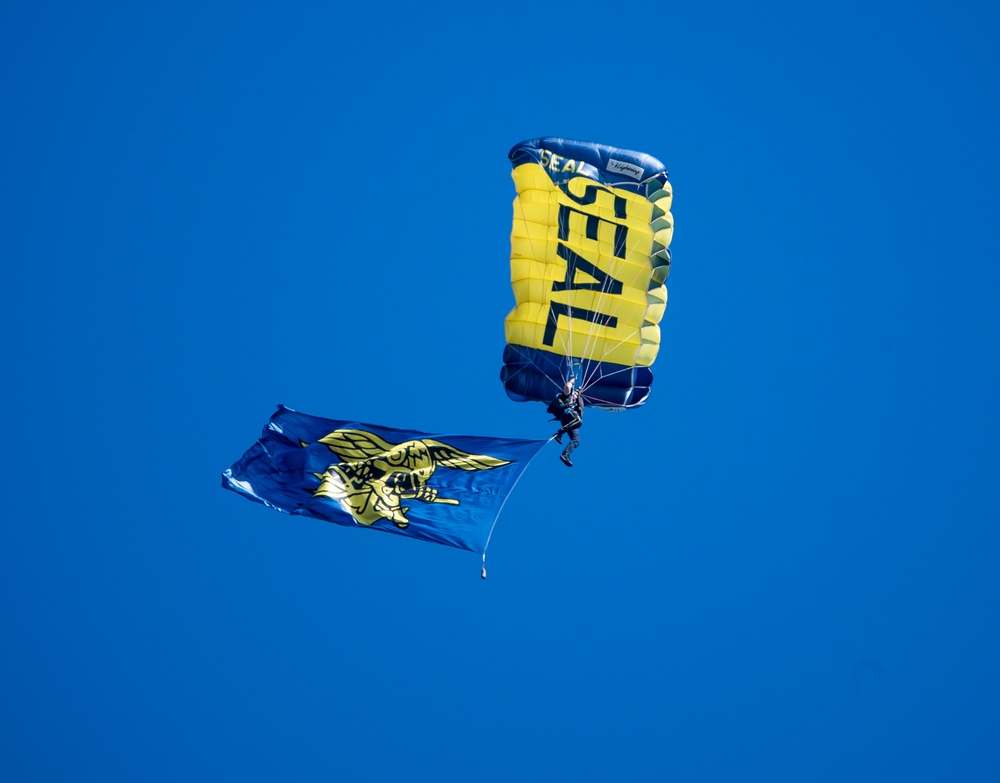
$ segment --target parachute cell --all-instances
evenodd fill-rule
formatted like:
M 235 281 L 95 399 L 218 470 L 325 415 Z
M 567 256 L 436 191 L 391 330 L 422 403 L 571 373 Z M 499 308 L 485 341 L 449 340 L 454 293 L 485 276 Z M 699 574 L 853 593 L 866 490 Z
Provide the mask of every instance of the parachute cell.
M 662 163 L 649 155 L 602 145 L 542 137 L 517 144 L 509 153 L 516 190 L 511 238 L 511 282 L 516 304 L 505 320 L 506 343 L 501 378 L 509 398 L 518 401 L 551 401 L 571 376 L 588 406 L 617 410 L 639 406 L 647 399 L 660 340 L 659 324 L 665 310 L 673 223 L 671 212 L 672 190 Z

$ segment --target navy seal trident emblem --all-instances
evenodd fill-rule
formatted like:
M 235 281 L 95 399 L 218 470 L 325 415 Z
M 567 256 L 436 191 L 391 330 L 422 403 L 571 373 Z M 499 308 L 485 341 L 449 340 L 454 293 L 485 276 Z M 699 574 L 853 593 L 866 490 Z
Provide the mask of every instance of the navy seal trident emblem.
M 459 505 L 459 500 L 439 497 L 437 489 L 428 485 L 437 467 L 469 471 L 486 470 L 510 464 L 509 461 L 485 455 L 471 454 L 434 439 L 409 440 L 398 444 L 391 444 L 371 432 L 340 428 L 320 439 L 341 461 L 328 467 L 324 473 L 315 475 L 321 483 L 312 495 L 334 499 L 361 525 L 370 526 L 380 519 L 387 519 L 399 529 L 406 529 L 409 524 L 406 514 L 410 509 L 402 505 L 403 500 L 415 500 L 430 503 Z

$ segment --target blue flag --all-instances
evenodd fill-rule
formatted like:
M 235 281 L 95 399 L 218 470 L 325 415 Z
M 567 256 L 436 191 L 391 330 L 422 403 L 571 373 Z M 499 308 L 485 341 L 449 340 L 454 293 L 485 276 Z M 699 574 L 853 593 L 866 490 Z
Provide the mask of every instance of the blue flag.
M 309 416 L 280 405 L 257 441 L 232 467 L 223 472 L 223 486 L 282 512 L 317 518 L 338 524 L 376 529 L 485 554 L 494 523 L 505 501 L 524 469 L 547 441 L 436 434 Z

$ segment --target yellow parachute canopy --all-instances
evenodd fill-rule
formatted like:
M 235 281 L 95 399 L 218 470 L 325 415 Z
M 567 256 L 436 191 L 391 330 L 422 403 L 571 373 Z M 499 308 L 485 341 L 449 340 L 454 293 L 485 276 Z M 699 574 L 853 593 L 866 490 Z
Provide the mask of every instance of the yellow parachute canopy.
M 665 311 L 673 221 L 671 213 L 672 190 L 662 163 L 647 155 L 602 145 L 547 138 L 518 143 L 510 152 L 516 191 L 511 239 L 511 282 L 516 304 L 505 320 L 506 345 L 501 380 L 513 400 L 551 401 L 571 376 L 589 406 L 620 410 L 641 405 L 648 395 L 660 339 L 660 322 Z

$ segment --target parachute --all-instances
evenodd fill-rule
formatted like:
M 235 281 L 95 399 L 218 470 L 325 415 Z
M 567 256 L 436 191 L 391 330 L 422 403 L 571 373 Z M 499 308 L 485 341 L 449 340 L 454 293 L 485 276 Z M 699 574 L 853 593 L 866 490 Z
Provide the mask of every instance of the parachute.
M 501 378 L 508 396 L 515 401 L 551 401 L 571 377 L 588 406 L 621 411 L 641 405 L 649 395 L 653 364 L 660 346 L 660 323 L 666 304 L 673 219 L 671 213 L 672 190 L 663 164 L 649 155 L 604 145 L 541 137 L 519 143 L 509 153 L 516 190 L 511 238 L 511 282 L 516 304 L 504 321 L 506 342 Z

